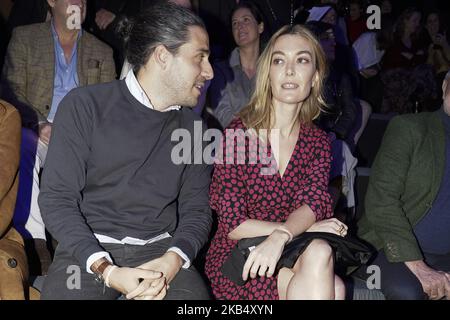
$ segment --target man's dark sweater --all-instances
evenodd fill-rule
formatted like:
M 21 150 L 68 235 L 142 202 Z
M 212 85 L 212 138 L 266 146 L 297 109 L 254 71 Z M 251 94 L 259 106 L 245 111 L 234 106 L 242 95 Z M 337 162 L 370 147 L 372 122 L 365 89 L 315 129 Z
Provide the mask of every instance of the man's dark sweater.
M 87 87 L 72 90 L 62 101 L 56 115 L 52 130 L 52 137 L 43 174 L 39 203 L 46 226 L 62 248 L 77 258 L 83 267 L 90 255 L 103 250 L 93 233 L 109 236 L 119 240 L 130 237 L 147 240 L 166 232 L 173 236 L 171 246 L 179 247 L 192 261 L 207 240 L 212 220 L 208 202 L 208 191 L 210 179 L 210 167 L 204 164 L 176 165 L 171 160 L 172 147 L 179 142 L 171 142 L 172 132 L 178 128 L 186 128 L 194 138 L 194 120 L 202 121 L 191 110 L 184 108 L 178 111 L 158 112 L 143 105 L 132 96 L 123 80 Z
M 450 253 L 450 116 L 448 115 L 441 109 L 439 113 L 444 125 L 446 141 L 445 168 L 444 173 L 438 194 L 431 209 L 419 223 L 415 227 L 414 231 L 422 250 L 427 253 L 436 254 L 446 254 Z

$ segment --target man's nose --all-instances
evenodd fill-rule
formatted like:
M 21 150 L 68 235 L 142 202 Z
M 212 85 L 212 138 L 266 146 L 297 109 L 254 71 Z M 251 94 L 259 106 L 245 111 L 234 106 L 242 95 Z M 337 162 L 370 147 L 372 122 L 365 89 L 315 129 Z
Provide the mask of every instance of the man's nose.
M 214 73 L 211 65 L 209 61 L 206 61 L 205 66 L 203 68 L 202 72 L 202 76 L 205 77 L 206 80 L 210 80 L 214 77 Z

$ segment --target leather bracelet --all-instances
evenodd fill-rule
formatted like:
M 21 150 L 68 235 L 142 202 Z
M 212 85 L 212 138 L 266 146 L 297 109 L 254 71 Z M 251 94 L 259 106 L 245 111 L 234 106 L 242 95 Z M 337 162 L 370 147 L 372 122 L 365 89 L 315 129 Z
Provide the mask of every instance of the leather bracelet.
M 103 261 L 97 266 L 96 267 L 95 263 L 91 266 L 91 270 L 96 274 L 100 276 L 102 276 L 103 273 L 106 268 L 110 265 L 112 265 L 112 263 L 108 260 L 106 258 L 102 258 Z

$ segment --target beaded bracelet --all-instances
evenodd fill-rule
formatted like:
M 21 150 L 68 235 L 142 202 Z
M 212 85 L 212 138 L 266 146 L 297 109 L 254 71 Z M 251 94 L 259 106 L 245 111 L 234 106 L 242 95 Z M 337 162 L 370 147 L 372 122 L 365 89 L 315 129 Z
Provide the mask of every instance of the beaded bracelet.
M 119 268 L 117 266 L 113 265 L 107 272 L 106 276 L 104 277 L 106 286 L 110 287 L 109 280 L 110 275 L 113 269 Z
M 279 226 L 276 230 L 279 230 L 287 234 L 288 234 L 289 238 L 288 242 L 292 241 L 293 237 L 292 231 L 291 233 L 286 227 L 282 225 L 283 226 Z

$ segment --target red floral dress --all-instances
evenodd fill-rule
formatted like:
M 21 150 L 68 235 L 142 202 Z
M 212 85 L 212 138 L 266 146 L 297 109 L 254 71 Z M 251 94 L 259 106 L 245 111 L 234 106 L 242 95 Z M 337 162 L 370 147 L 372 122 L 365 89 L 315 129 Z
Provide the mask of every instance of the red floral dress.
M 216 298 L 229 300 L 242 299 L 274 300 L 278 298 L 277 283 L 277 276 L 252 278 L 243 286 L 239 286 L 221 274 L 220 268 L 238 241 L 228 239 L 227 234 L 248 219 L 255 219 L 276 222 L 282 222 L 286 220 L 291 212 L 305 204 L 309 205 L 316 216 L 316 220 L 332 217 L 331 199 L 328 190 L 329 175 L 331 158 L 330 149 L 330 142 L 325 132 L 314 126 L 302 125 L 296 146 L 282 178 L 277 170 L 273 175 L 262 174 L 261 168 L 269 166 L 261 163 L 251 164 L 237 164 L 236 157 L 241 153 L 236 146 L 224 146 L 224 164 L 215 164 L 214 174 L 210 188 L 210 207 L 216 211 L 218 216 L 218 228 L 207 254 L 205 269 Z M 226 130 L 246 129 L 240 119 L 235 119 Z M 256 150 L 247 144 L 246 159 Z M 234 158 L 234 164 L 230 164 L 230 153 Z M 270 144 L 266 149 L 267 154 L 270 158 Z

